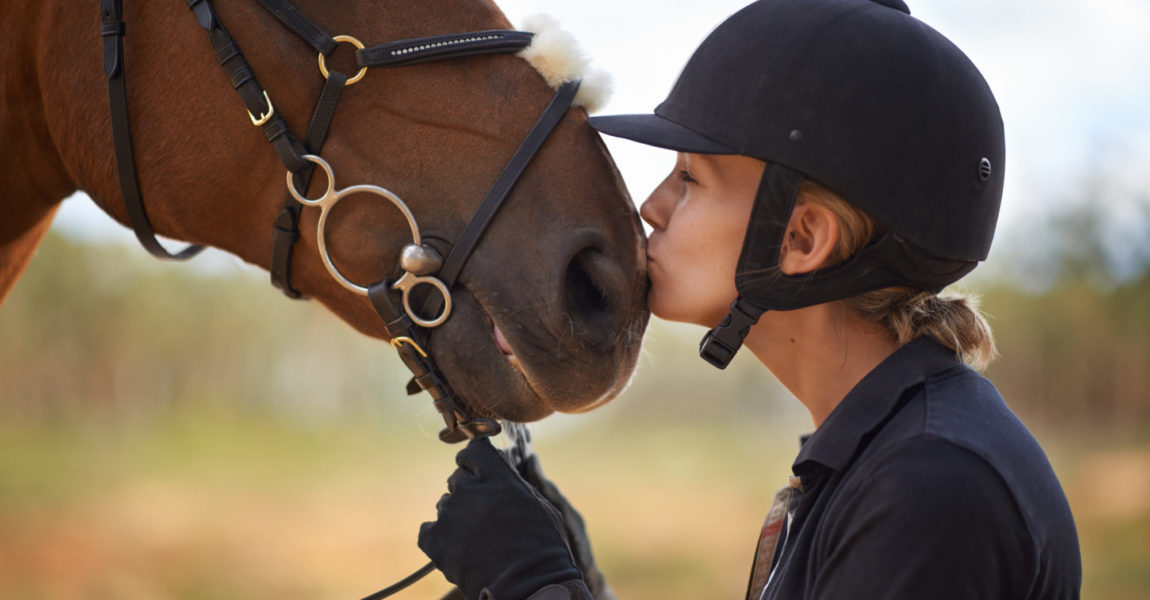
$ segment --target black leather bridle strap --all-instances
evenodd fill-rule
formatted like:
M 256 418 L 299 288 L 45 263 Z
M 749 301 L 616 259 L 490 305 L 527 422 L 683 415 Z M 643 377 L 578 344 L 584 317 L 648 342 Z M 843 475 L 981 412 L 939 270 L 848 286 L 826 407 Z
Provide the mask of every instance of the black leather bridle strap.
M 218 61 L 225 69 L 233 88 L 239 92 L 250 115 L 268 118 L 260 126 L 267 140 L 271 143 L 284 166 L 293 173 L 297 189 L 307 190 L 315 165 L 302 159 L 302 155 L 318 153 L 330 127 L 347 76 L 334 71 L 330 72 L 317 103 L 307 134 L 306 143 L 301 143 L 278 113 L 234 40 L 223 26 L 208 0 L 185 0 L 201 26 L 207 30 Z M 290 285 L 292 251 L 298 236 L 298 221 L 301 208 L 288 193 L 284 205 L 273 226 L 273 255 L 269 270 L 271 282 L 289 297 L 297 298 L 302 295 Z M 314 47 L 331 51 L 337 44 L 331 37 L 298 13 L 294 7 L 282 2 L 260 0 L 263 6 Z
M 209 32 L 209 37 L 218 61 L 225 69 L 232 85 L 241 96 L 249 114 L 258 125 L 288 171 L 298 173 L 312 164 L 301 157 L 307 152 L 296 136 L 292 133 L 283 119 L 275 109 L 266 91 L 259 83 L 249 64 L 232 37 L 220 21 L 208 0 L 186 0 L 186 4 L 192 10 L 201 26 Z
M 341 72 L 332 70 L 327 78 L 316 103 L 310 123 L 306 133 L 304 145 L 310 153 L 316 153 L 321 149 L 329 131 L 342 91 L 346 85 L 347 75 Z M 314 169 L 314 164 L 308 170 Z M 300 186 L 301 190 L 306 189 Z
M 356 51 L 360 68 L 375 67 L 395 67 L 475 55 L 516 52 L 528 46 L 533 38 L 533 34 L 517 31 L 493 30 L 467 33 L 435 36 L 391 42 Z M 299 236 L 298 226 L 301 207 L 289 193 L 286 197 L 284 207 L 278 215 L 273 227 L 273 254 L 269 271 L 272 284 L 290 298 L 301 298 L 300 292 L 292 287 L 290 279 L 293 248 Z M 323 55 L 328 55 L 337 45 L 335 39 L 284 0 L 258 0 L 261 5 L 293 32 Z M 304 145 L 307 153 L 318 154 L 331 121 L 342 85 L 335 86 L 331 71 L 317 103 Z M 313 169 L 310 164 L 295 175 L 296 189 L 306 190 Z
M 581 83 L 577 80 L 562 84 L 546 109 L 510 160 L 448 254 L 437 276 L 449 289 L 454 286 L 464 266 L 487 227 L 533 158 L 569 109 Z M 434 314 L 439 311 L 444 300 L 439 294 L 431 294 L 425 302 L 422 314 Z
M 369 298 L 375 310 L 384 322 L 390 338 L 401 359 L 414 376 L 407 389 L 409 396 L 426 390 L 434 401 L 435 407 L 444 418 L 446 427 L 438 433 L 441 440 L 448 443 L 456 443 L 466 439 L 497 434 L 501 428 L 498 422 L 490 418 L 474 416 L 462 403 L 426 351 L 426 336 L 403 309 L 393 287 L 394 281 L 386 279 L 369 287 Z
M 160 244 L 144 208 L 136 170 L 130 130 L 124 65 L 123 40 L 125 25 L 122 19 L 122 0 L 100 0 L 102 18 L 101 33 L 103 40 L 103 66 L 108 81 L 111 121 L 118 176 L 128 220 L 137 238 L 149 253 L 158 258 L 181 260 L 188 259 L 202 251 L 203 246 L 191 245 L 176 254 L 171 253 Z
M 317 51 L 326 56 L 332 52 L 338 44 L 332 37 L 308 19 L 293 6 L 286 2 L 279 0 L 257 0 L 260 4 L 291 30 Z
M 473 216 L 446 258 L 438 276 L 449 288 L 455 283 L 466 261 L 491 221 L 528 165 L 569 109 L 581 83 L 577 80 L 565 83 L 561 86 L 540 118 L 533 127 L 510 160 Z
M 290 281 L 292 255 L 295 242 L 298 238 L 298 224 L 300 211 L 302 207 L 288 192 L 285 196 L 284 207 L 278 215 L 273 228 L 273 253 L 270 269 L 270 278 L 273 285 L 291 298 L 301 298 L 301 293 L 293 288 Z M 318 154 L 322 147 L 332 122 L 347 76 L 339 71 L 330 71 L 317 101 L 304 143 L 306 151 L 310 154 Z M 314 172 L 314 166 L 310 162 L 308 167 L 294 175 L 296 189 L 306 191 Z

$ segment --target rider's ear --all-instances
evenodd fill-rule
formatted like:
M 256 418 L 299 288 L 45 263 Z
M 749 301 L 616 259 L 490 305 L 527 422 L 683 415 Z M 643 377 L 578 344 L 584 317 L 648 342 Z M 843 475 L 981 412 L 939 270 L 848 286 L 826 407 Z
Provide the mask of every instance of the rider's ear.
M 801 203 L 796 206 L 789 221 L 780 253 L 780 269 L 786 276 L 813 272 L 825 265 L 838 243 L 840 233 L 838 216 L 829 208 L 820 204 L 810 203 Z

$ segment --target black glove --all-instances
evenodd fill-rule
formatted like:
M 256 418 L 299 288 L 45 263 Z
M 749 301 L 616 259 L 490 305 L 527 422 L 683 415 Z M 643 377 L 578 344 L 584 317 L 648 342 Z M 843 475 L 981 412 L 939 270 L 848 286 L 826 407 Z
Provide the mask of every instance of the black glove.
M 615 596 L 606 583 L 595 562 L 583 518 L 574 508 L 554 483 L 545 477 L 537 454 L 531 453 L 524 459 L 519 460 L 517 470 L 523 478 L 542 494 L 545 499 L 558 510 L 562 516 L 569 546 L 576 560 L 576 564 L 582 573 L 586 585 L 596 600 L 615 600 Z
M 525 481 L 487 438 L 470 441 L 456 457 L 458 468 L 448 480 L 448 491 L 437 504 L 438 520 L 421 525 L 418 544 L 449 581 L 457 585 L 468 599 L 475 600 L 486 590 L 486 596 L 499 600 L 525 600 L 544 586 L 583 579 L 567 544 L 562 516 L 534 487 Z

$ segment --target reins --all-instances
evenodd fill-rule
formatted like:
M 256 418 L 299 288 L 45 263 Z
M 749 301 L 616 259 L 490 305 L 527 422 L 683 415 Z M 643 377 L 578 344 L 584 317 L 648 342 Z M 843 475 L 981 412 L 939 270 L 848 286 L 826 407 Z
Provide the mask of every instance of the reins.
M 391 68 L 478 55 L 516 53 L 529 46 L 534 36 L 529 32 L 505 30 L 480 31 L 393 41 L 369 47 L 350 35 L 331 36 L 284 0 L 257 0 L 279 21 L 318 52 L 318 68 L 324 81 L 303 141 L 294 134 L 277 111 L 268 90 L 261 86 L 254 72 L 208 0 L 184 0 L 202 28 L 206 30 L 217 59 L 243 101 L 252 124 L 260 129 L 286 168 L 287 195 L 274 224 L 271 282 L 292 299 L 302 295 L 290 285 L 290 267 L 302 208 L 309 205 L 321 210 L 316 240 L 328 272 L 348 291 L 367 297 L 382 320 L 401 359 L 414 375 L 406 387 L 409 395 L 427 390 L 446 423 L 439 439 L 449 443 L 498 434 L 504 428 L 495 419 L 476 415 L 458 398 L 426 350 L 428 331 L 446 321 L 452 310 L 451 291 L 481 236 L 535 155 L 572 105 L 580 83 L 576 80 L 559 85 L 552 100 L 505 167 L 444 259 L 433 247 L 423 244 L 417 222 L 402 198 L 376 185 L 357 185 L 337 190 L 331 168 L 320 155 L 344 89 L 363 79 L 369 68 Z M 368 285 L 355 284 L 338 271 L 326 250 L 326 217 L 341 198 L 352 193 L 370 193 L 386 199 L 405 215 L 413 241 L 404 247 L 400 262 L 404 274 Z M 102 18 L 103 66 L 107 79 L 117 170 L 129 223 L 142 245 L 157 258 L 183 260 L 198 254 L 203 248 L 193 244 L 173 254 L 158 242 L 142 201 L 131 143 L 123 48 L 124 26 L 122 0 L 100 0 Z M 328 67 L 325 60 L 341 42 L 355 45 L 359 70 L 353 77 Z M 364 599 L 379 600 L 400 591 L 435 569 L 430 563 L 408 577 Z M 316 166 L 325 172 L 328 184 L 322 196 L 312 199 L 305 196 Z M 439 292 L 430 294 L 417 312 L 410 303 L 413 289 L 427 284 Z M 507 430 L 524 460 L 528 452 L 525 430 L 517 426 Z

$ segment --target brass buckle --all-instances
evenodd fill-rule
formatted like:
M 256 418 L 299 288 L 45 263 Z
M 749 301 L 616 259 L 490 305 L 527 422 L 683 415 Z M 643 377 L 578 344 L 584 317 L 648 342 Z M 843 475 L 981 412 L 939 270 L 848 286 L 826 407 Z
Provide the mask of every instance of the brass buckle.
M 268 108 L 267 112 L 262 114 L 258 118 L 251 114 L 251 110 L 247 111 L 253 125 L 257 126 L 261 126 L 267 123 L 275 113 L 274 107 L 266 90 L 264 90 L 263 95 Z
M 338 35 L 331 38 L 337 42 L 343 42 L 350 43 L 358 49 L 364 49 L 364 44 L 354 37 L 347 35 Z M 349 86 L 357 82 L 363 78 L 367 71 L 367 67 L 362 67 L 355 76 L 350 78 L 345 82 L 345 86 Z M 329 72 L 326 66 L 324 54 L 320 53 L 318 56 L 318 63 L 320 71 L 326 80 L 329 76 Z
M 428 354 L 411 338 L 406 336 L 400 336 L 392 339 L 390 342 L 395 349 L 399 350 L 402 345 L 406 344 L 414 348 L 422 357 L 427 358 Z

